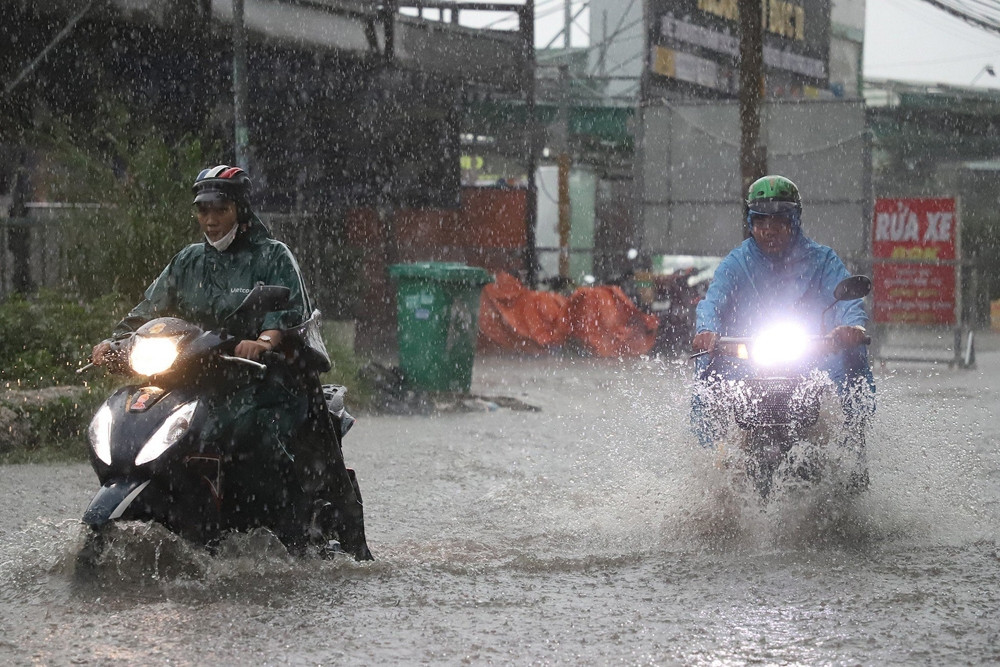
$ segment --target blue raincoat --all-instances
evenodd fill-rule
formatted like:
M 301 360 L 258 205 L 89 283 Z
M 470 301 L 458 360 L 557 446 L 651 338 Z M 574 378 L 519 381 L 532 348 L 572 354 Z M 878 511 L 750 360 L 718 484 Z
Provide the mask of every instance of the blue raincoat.
M 717 268 L 706 296 L 697 306 L 696 332 L 713 331 L 723 336 L 751 336 L 775 321 L 795 319 L 811 334 L 826 334 L 838 325 L 855 325 L 866 326 L 868 319 L 861 300 L 838 302 L 822 317 L 823 311 L 834 302 L 833 293 L 835 286 L 850 275 L 844 264 L 832 249 L 812 241 L 799 232 L 784 257 L 772 260 L 762 252 L 752 238 L 746 240 L 726 257 Z
M 730 337 L 751 337 L 773 323 L 792 320 L 814 335 L 828 334 L 839 325 L 867 326 L 868 318 L 861 299 L 834 303 L 833 291 L 836 285 L 850 275 L 843 262 L 831 248 L 814 242 L 798 231 L 786 253 L 781 258 L 771 258 L 764 254 L 752 238 L 748 238 L 726 256 L 717 268 L 705 298 L 696 307 L 696 332 L 711 331 Z M 849 418 L 867 416 L 874 408 L 874 380 L 868 363 L 866 346 L 861 345 L 826 356 L 818 368 L 827 372 L 836 386 Z M 739 379 L 743 372 L 741 364 L 706 355 L 697 360 L 698 379 L 706 380 L 715 372 L 727 379 Z M 700 411 L 696 396 L 694 417 L 697 424 Z M 859 394 L 868 397 L 857 401 Z

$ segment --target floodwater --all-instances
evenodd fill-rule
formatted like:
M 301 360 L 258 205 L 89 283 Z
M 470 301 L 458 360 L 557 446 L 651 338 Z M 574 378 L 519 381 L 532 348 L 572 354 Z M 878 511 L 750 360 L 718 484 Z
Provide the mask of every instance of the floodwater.
M 98 570 L 81 577 L 73 568 L 85 532 L 77 521 L 97 486 L 88 466 L 0 466 L 0 664 L 362 664 L 667 664 L 694 665 L 795 664 L 994 664 L 1000 661 L 1000 418 L 997 413 L 1000 352 L 981 352 L 975 371 L 917 364 L 878 370 L 879 408 L 869 447 L 871 490 L 850 500 L 828 484 L 785 491 L 764 508 L 689 434 L 687 366 L 654 360 L 484 359 L 477 362 L 474 392 L 518 398 L 541 411 L 496 410 L 432 416 L 364 416 L 344 443 L 349 464 L 357 469 L 364 494 L 372 563 L 291 558 L 264 533 L 233 539 L 213 558 L 152 526 L 125 525 Z

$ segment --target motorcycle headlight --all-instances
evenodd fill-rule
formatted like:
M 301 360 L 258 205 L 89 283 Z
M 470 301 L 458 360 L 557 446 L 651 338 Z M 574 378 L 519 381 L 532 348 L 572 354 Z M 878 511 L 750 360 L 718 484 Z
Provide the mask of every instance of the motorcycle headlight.
M 187 433 L 190 428 L 193 416 L 198 405 L 198 400 L 183 405 L 172 413 L 142 447 L 135 460 L 135 465 L 141 465 L 156 459 L 177 442 Z
M 152 375 L 163 372 L 170 368 L 178 356 L 177 340 L 173 338 L 137 336 L 133 342 L 129 358 L 130 366 L 135 373 L 142 375 Z
M 111 465 L 111 448 L 110 444 L 113 419 L 112 411 L 106 403 L 100 409 L 91 421 L 88 431 L 89 440 L 94 451 L 98 458 L 106 464 Z
M 802 328 L 793 324 L 781 324 L 766 330 L 759 335 L 754 341 L 751 355 L 753 362 L 761 366 L 770 366 L 795 362 L 801 358 L 808 349 L 809 338 Z

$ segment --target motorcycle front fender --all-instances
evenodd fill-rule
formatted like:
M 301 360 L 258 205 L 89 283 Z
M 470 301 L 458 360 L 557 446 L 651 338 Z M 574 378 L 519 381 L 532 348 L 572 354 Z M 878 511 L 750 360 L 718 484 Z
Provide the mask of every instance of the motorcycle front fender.
M 84 514 L 82 522 L 96 528 L 121 517 L 126 510 L 151 481 L 147 480 L 131 479 L 122 480 L 118 479 L 108 482 L 102 486 L 93 499 Z

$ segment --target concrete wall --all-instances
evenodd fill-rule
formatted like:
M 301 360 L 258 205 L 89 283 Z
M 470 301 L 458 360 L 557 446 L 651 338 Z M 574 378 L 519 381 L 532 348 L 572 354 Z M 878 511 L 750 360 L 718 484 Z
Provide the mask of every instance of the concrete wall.
M 744 194 L 740 185 L 738 104 L 727 102 L 685 103 L 644 106 L 641 120 L 643 143 L 639 160 L 641 217 L 647 251 L 652 254 L 724 255 L 743 239 L 742 202 Z M 834 247 L 846 261 L 851 258 L 861 261 L 867 256 L 871 200 L 869 142 L 863 102 L 832 101 L 769 103 L 763 109 L 764 142 L 767 146 L 769 172 L 786 175 L 798 184 L 804 199 L 803 228 L 814 240 Z

